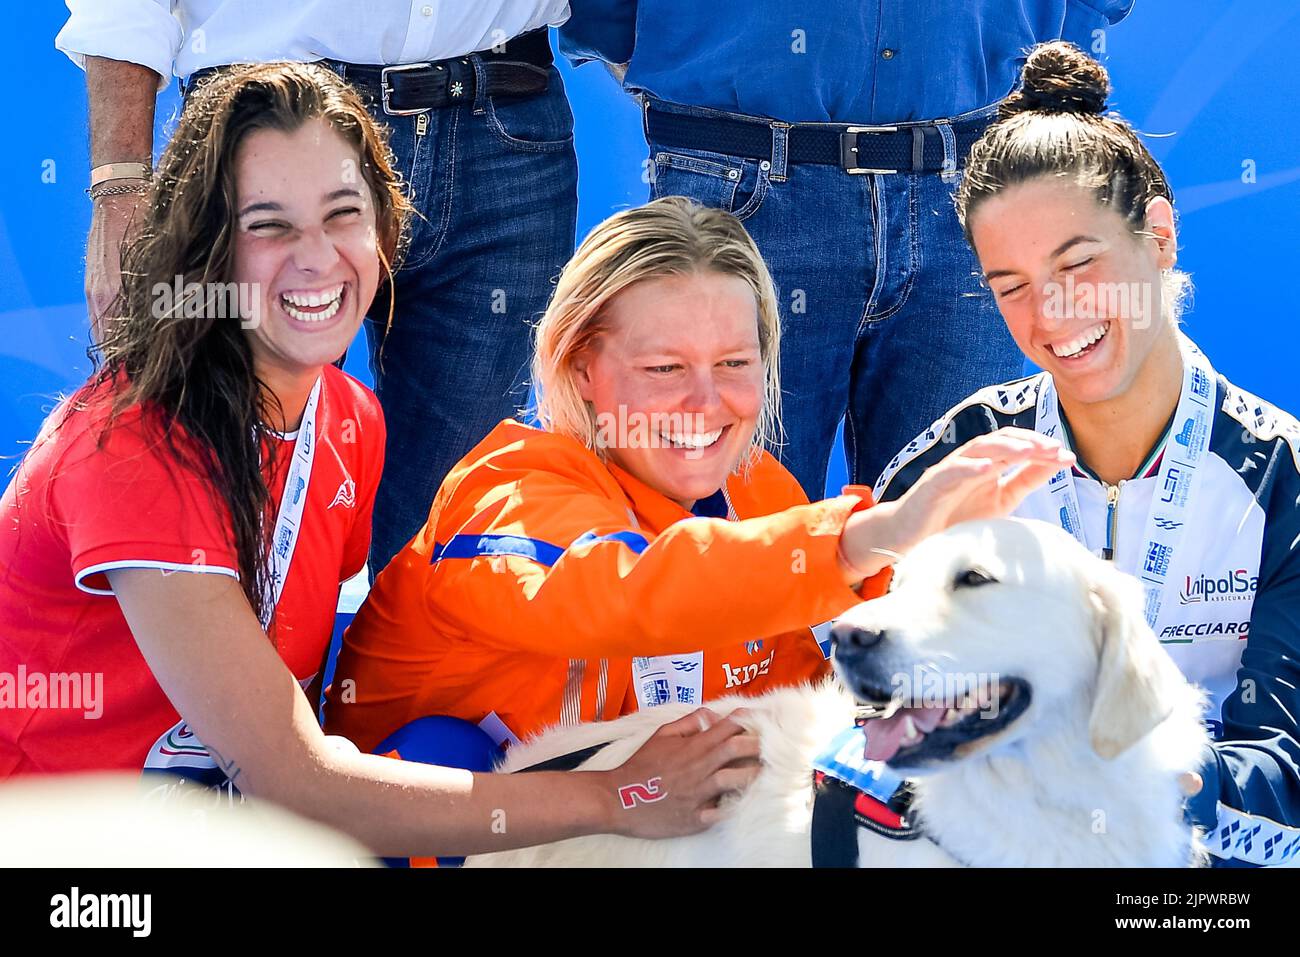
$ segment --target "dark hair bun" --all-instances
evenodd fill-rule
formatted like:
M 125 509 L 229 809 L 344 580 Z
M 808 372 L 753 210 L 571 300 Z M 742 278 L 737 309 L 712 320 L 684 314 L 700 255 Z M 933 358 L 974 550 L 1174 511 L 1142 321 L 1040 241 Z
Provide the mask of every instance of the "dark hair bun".
M 1061 40 L 1035 46 L 1030 52 L 1022 72 L 1022 86 L 1004 99 L 999 112 L 1004 117 L 1027 111 L 1050 113 L 1102 114 L 1110 91 L 1109 77 L 1104 67 L 1073 44 Z

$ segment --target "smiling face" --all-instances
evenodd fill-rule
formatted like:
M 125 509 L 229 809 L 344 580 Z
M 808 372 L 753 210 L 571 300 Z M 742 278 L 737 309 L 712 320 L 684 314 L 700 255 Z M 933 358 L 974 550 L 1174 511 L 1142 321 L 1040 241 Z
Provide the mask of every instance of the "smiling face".
M 835 671 L 863 708 L 867 758 L 910 770 L 970 761 L 984 755 L 1009 754 L 1009 746 L 1024 741 L 1018 758 L 1033 763 L 1032 747 L 1079 753 L 1087 747 L 1106 760 L 1114 759 L 1160 724 L 1180 701 L 1199 712 L 1199 692 L 1186 682 L 1145 621 L 1142 584 L 1090 553 L 1061 528 L 1034 520 L 1003 519 L 962 523 L 924 541 L 896 565 L 890 593 L 847 610 L 831 629 Z
M 232 280 L 254 288 L 259 311 L 248 331 L 258 375 L 269 382 L 313 380 L 321 368 L 343 355 L 352 341 L 377 289 L 380 269 L 372 197 L 360 170 L 359 153 L 323 120 L 310 120 L 291 133 L 262 128 L 247 135 L 236 152 L 236 223 L 233 243 Z
M 1172 206 L 1161 197 L 1147 207 L 1146 229 L 1156 237 L 1136 235 L 1121 215 L 1096 203 L 1092 192 L 1073 183 L 1040 177 L 1008 188 L 980 203 L 970 219 L 971 240 L 1009 331 L 1030 360 L 1052 374 L 1060 394 L 1079 403 L 1106 402 L 1129 391 L 1142 374 L 1152 356 L 1175 341 L 1174 329 L 1164 315 L 1161 271 L 1173 267 L 1176 256 Z
M 834 666 L 841 680 L 861 704 L 870 705 L 865 726 L 868 758 L 911 769 L 966 760 L 1021 738 L 1033 725 L 1068 711 L 1097 668 L 1093 618 L 1085 590 L 1086 572 L 1099 563 L 1064 532 L 1045 523 L 1001 520 L 961 524 L 926 540 L 896 566 L 890 593 L 849 609 L 833 626 Z
M 764 384 L 756 298 L 745 280 L 713 272 L 699 272 L 688 275 L 649 279 L 633 284 L 611 299 L 605 310 L 604 328 L 590 349 L 575 358 L 573 366 L 580 394 L 592 408 L 610 460 L 662 494 L 689 509 L 694 502 L 718 491 L 750 446 L 763 402 Z

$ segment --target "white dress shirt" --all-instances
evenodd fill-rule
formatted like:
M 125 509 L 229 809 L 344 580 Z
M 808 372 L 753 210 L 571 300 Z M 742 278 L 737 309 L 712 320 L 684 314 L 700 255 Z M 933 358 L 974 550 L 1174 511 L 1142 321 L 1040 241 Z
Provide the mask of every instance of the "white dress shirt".
M 83 68 L 88 55 L 145 65 L 160 75 L 160 90 L 170 84 L 172 76 L 185 77 L 202 68 L 233 63 L 335 59 L 354 63 L 391 65 L 439 60 L 485 50 L 530 30 L 565 23 L 570 13 L 566 0 L 277 0 L 66 0 L 71 15 L 55 39 L 55 46 Z

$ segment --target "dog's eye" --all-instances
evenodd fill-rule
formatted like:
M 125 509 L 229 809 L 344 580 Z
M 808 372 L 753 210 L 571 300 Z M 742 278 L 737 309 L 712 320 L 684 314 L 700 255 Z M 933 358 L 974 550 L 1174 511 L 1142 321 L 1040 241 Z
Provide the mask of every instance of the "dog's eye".
M 988 573 L 978 568 L 971 568 L 958 573 L 953 584 L 954 590 L 967 587 L 976 587 L 996 583 L 997 579 Z

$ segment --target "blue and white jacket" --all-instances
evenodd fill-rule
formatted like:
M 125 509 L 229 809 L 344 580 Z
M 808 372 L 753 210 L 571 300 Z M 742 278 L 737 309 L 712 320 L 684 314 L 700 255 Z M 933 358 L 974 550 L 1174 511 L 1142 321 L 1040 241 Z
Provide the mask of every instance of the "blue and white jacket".
M 1202 773 L 1205 787 L 1188 805 L 1189 818 L 1207 830 L 1207 842 L 1216 866 L 1300 865 L 1300 424 L 1292 417 L 1219 377 L 1195 525 L 1187 529 L 1169 580 L 1181 583 L 1177 612 L 1157 636 L 1188 679 L 1206 688 L 1212 700 L 1208 723 L 1214 742 Z M 897 500 L 931 465 L 968 440 L 1007 425 L 1035 430 L 1038 395 L 1046 376 L 1041 374 L 980 391 L 949 411 L 909 445 L 888 465 L 875 487 L 877 500 Z M 1079 464 L 1074 479 L 1087 541 L 1107 543 L 1102 554 L 1130 575 L 1138 571 L 1151 497 L 1156 491 L 1168 431 L 1133 478 L 1109 487 Z M 1014 514 L 1061 524 L 1045 488 L 1033 492 Z

